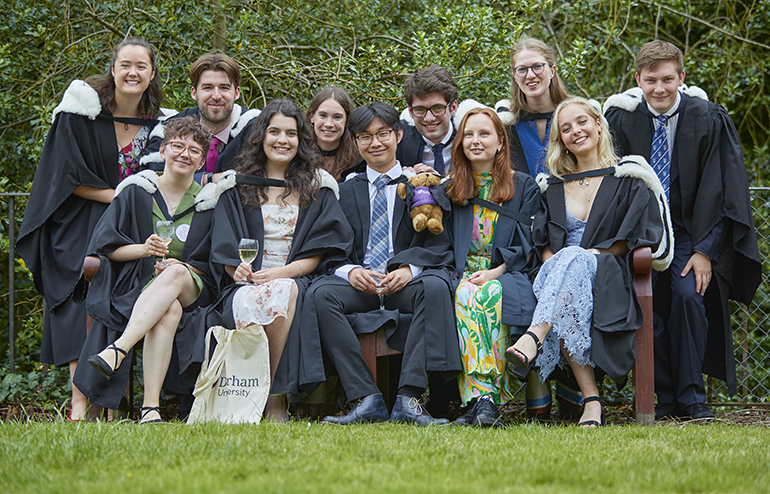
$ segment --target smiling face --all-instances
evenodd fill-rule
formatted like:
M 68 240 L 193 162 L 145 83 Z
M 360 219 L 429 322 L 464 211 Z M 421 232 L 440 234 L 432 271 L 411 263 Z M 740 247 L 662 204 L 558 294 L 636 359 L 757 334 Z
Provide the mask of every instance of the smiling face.
M 380 117 L 375 117 L 367 127 L 365 131 L 356 134 L 356 146 L 362 158 L 366 161 L 368 166 L 380 173 L 384 173 L 391 169 L 396 163 L 396 150 L 403 134 L 400 130 L 397 134 L 392 128 L 384 124 Z M 368 145 L 361 143 L 360 137 L 366 138 L 371 136 L 371 141 Z M 383 137 L 377 137 L 379 133 Z M 385 142 L 381 141 L 381 138 L 385 139 Z M 387 132 L 388 137 L 384 137 Z
M 267 168 L 287 168 L 298 152 L 299 140 L 297 121 L 292 117 L 277 113 L 271 117 L 266 130 L 263 145 L 263 149 L 267 158 Z
M 202 147 L 191 137 L 176 136 L 160 148 L 160 156 L 165 162 L 165 172 L 191 177 L 205 162 L 205 158 L 206 154 Z
M 336 100 L 330 98 L 323 101 L 312 115 L 310 120 L 313 127 L 317 142 L 320 148 L 326 151 L 337 149 L 343 136 L 347 119 L 344 109 Z
M 233 85 L 226 72 L 219 70 L 205 70 L 200 75 L 197 86 L 191 89 L 191 96 L 197 103 L 201 117 L 201 123 L 215 134 L 229 125 L 234 103 L 240 96 L 240 88 Z
M 465 155 L 471 163 L 473 170 L 478 173 L 491 172 L 493 167 L 496 154 L 501 150 L 503 144 L 495 129 L 494 123 L 490 117 L 482 113 L 469 116 L 466 120 L 462 137 L 463 151 Z
M 152 67 L 150 52 L 144 47 L 137 45 L 125 45 L 118 53 L 111 71 L 115 82 L 116 95 L 129 96 L 141 96 L 148 87 L 155 73 Z
M 528 103 L 544 100 L 552 104 L 550 93 L 550 87 L 551 81 L 556 72 L 556 66 L 552 66 L 548 64 L 545 57 L 539 53 L 535 51 L 525 49 L 518 54 L 514 62 L 514 71 L 513 78 L 518 86 L 527 98 Z M 529 67 L 524 76 L 518 75 L 515 69 Z M 541 74 L 536 74 L 534 69 L 538 67 L 538 64 L 544 64 Z
M 435 92 L 419 97 L 415 95 L 412 101 L 410 111 L 415 123 L 415 126 L 419 133 L 435 144 L 440 143 L 448 133 L 451 127 L 451 118 L 455 115 L 457 108 L 457 102 L 455 101 L 449 106 L 444 96 Z M 423 117 L 416 117 L 411 109 L 417 108 L 422 109 L 430 109 L 435 107 L 442 107 L 446 110 L 443 115 L 439 116 L 434 115 L 432 111 L 427 111 Z
M 584 107 L 578 104 L 570 104 L 562 109 L 558 117 L 559 132 L 561 139 L 567 150 L 578 158 L 578 163 L 584 159 L 598 159 L 599 153 L 600 121 L 597 119 L 591 118 Z
M 679 88 L 683 83 L 685 75 L 684 70 L 678 71 L 677 66 L 674 61 L 668 61 L 643 69 L 635 75 L 638 86 L 642 89 L 645 99 L 650 106 L 659 113 L 665 113 L 675 104 Z

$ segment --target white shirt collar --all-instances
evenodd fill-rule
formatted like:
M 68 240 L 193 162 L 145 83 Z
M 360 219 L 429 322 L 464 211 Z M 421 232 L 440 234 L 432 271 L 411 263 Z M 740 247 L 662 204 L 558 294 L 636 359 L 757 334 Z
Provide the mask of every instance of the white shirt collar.
M 397 161 L 395 166 L 383 174 L 388 176 L 391 180 L 396 179 L 401 176 L 402 172 L 402 168 L 399 161 Z M 372 167 L 367 166 L 366 169 L 367 179 L 371 185 L 376 181 L 382 174 L 371 168 Z
M 680 104 L 681 100 L 681 96 L 680 91 L 677 91 L 677 97 L 675 102 L 669 110 L 662 114 L 668 117 L 674 114 L 674 113 L 678 108 Z M 648 109 L 657 118 L 661 113 L 652 108 L 648 101 L 647 103 Z
M 442 144 L 446 145 L 451 139 L 454 132 L 454 126 L 453 122 L 450 122 L 451 124 L 447 134 L 444 137 L 441 142 Z M 435 144 L 421 134 L 422 137 L 425 143 L 432 149 Z

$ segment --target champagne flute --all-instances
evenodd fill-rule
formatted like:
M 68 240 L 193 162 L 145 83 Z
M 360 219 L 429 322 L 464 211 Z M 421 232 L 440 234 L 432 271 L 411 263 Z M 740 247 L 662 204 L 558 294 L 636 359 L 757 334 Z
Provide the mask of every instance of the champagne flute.
M 384 296 L 382 292 L 386 286 L 382 286 L 377 288 L 378 296 L 379 297 L 380 309 L 383 310 L 384 308 Z M 386 265 L 382 265 L 381 267 L 377 268 L 371 268 L 371 270 L 375 272 L 383 275 L 387 275 L 387 269 Z
M 242 238 L 239 243 L 238 248 L 240 260 L 245 263 L 250 265 L 256 258 L 258 253 L 258 241 L 255 239 Z M 248 284 L 248 280 L 244 278 L 236 284 Z
M 172 240 L 174 231 L 175 229 L 173 221 L 168 221 L 160 220 L 155 223 L 155 232 L 159 237 L 164 246 L 168 247 Z M 157 265 L 164 266 L 168 266 L 166 259 L 164 254 L 161 261 Z

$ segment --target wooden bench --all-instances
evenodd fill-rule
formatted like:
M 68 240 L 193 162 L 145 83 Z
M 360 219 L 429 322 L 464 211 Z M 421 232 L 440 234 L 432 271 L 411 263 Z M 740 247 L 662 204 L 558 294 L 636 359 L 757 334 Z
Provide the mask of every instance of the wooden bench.
M 633 369 L 634 405 L 637 424 L 652 425 L 654 421 L 654 366 L 651 270 L 652 262 L 650 247 L 636 249 L 632 254 L 632 264 L 634 279 L 634 287 L 643 312 L 643 325 L 636 333 L 637 357 Z M 389 371 L 393 366 L 389 357 L 400 355 L 400 352 L 389 347 L 385 339 L 384 331 L 381 327 L 375 332 L 358 336 L 364 358 L 372 372 L 375 380 L 388 402 L 392 402 L 393 374 Z

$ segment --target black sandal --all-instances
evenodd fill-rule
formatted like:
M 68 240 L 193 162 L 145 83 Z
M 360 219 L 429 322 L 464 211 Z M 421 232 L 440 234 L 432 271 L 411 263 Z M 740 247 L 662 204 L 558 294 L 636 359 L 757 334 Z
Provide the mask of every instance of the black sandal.
M 145 421 L 143 420 L 146 415 L 154 411 L 160 415 L 160 407 L 140 407 L 140 417 L 139 424 L 163 423 L 162 418 L 154 419 Z
M 601 415 L 600 422 L 593 420 L 589 420 L 582 422 L 578 422 L 576 426 L 583 427 L 595 426 L 597 427 L 605 425 L 605 420 L 606 420 L 604 407 L 601 404 L 601 400 L 599 396 L 591 396 L 587 397 L 584 397 L 582 401 L 583 405 L 588 402 L 592 402 L 595 401 L 600 403 L 601 409 Z
M 116 367 L 112 368 L 103 358 L 96 354 L 88 358 L 87 362 L 97 370 L 102 375 L 109 380 L 117 371 L 120 365 L 117 365 L 118 357 L 118 352 L 122 353 L 124 357 L 127 356 L 127 352 L 119 347 L 118 348 L 114 342 L 105 348 L 115 350 L 115 357 Z
M 533 339 L 536 344 L 536 355 L 530 359 L 519 350 L 512 347 L 506 350 L 505 357 L 514 367 L 510 370 L 519 380 L 523 381 L 527 379 L 527 375 L 534 366 L 537 356 L 543 352 L 542 348 L 542 344 L 536 334 L 531 331 L 525 331 L 524 336 L 528 335 L 533 338 Z

